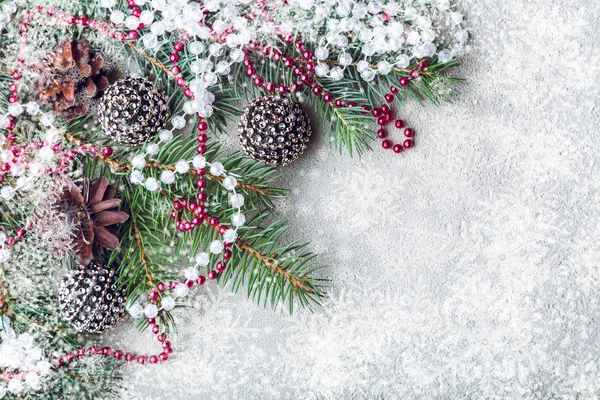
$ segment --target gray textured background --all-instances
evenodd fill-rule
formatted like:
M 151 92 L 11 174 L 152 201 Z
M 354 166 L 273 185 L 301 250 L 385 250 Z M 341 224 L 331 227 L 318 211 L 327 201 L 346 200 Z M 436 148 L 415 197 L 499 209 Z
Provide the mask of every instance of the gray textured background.
M 411 105 L 400 114 L 417 130 L 416 148 L 399 156 L 378 149 L 358 159 L 337 155 L 323 138 L 316 139 L 299 162 L 285 169 L 288 174 L 282 185 L 293 189 L 290 198 L 277 207 L 294 228 L 293 235 L 310 239 L 327 264 L 334 286 L 325 307 L 314 314 L 298 314 L 291 317 L 259 308 L 242 297 L 211 285 L 195 298 L 174 341 L 178 355 L 169 363 L 155 367 L 127 367 L 124 398 L 201 399 L 444 398 L 550 398 L 596 398 L 600 396 L 599 271 L 600 247 L 599 134 L 600 45 L 598 31 L 600 7 L 596 1 L 503 1 L 463 0 L 460 4 L 472 33 L 471 50 L 459 72 L 468 79 L 455 103 L 440 107 Z M 132 324 L 125 324 L 107 340 L 143 350 L 156 349 L 150 335 L 137 333 Z M 236 146 L 232 127 L 231 148 Z

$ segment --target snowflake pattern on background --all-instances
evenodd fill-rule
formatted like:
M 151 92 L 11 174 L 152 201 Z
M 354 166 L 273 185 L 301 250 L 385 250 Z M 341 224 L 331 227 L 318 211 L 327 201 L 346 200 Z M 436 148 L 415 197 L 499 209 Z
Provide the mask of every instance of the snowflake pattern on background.
M 600 47 L 594 25 L 600 18 L 600 10 L 580 1 L 537 4 L 512 0 L 492 7 L 479 0 L 465 0 L 462 5 L 476 34 L 467 63 L 469 81 L 454 105 L 442 108 L 410 105 L 401 113 L 419 129 L 418 149 L 397 158 L 375 152 L 358 160 L 331 156 L 312 148 L 298 164 L 290 166 L 286 183 L 293 191 L 282 212 L 300 236 L 314 239 L 329 266 L 333 284 L 330 299 L 316 313 L 274 314 L 245 301 L 243 294 L 233 295 L 228 288 L 207 287 L 207 292 L 196 297 L 176 338 L 178 352 L 173 361 L 155 368 L 128 368 L 126 398 L 280 399 L 505 398 L 597 398 L 600 394 L 600 303 L 597 296 L 600 289 L 600 221 L 600 137 L 594 134 L 600 124 L 596 103 L 600 95 Z M 146 345 L 130 327 L 123 326 L 109 338 L 137 347 Z

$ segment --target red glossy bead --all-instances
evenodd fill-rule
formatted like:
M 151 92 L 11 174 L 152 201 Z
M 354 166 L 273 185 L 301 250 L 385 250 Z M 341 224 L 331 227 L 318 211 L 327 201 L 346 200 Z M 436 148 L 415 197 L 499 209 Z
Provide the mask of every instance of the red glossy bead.
M 208 279 L 212 280 L 216 279 L 218 274 L 217 271 L 213 270 L 210 270 L 207 275 Z
M 114 352 L 114 358 L 118 360 L 121 360 L 123 357 L 123 352 L 120 350 L 118 350 Z
M 183 51 L 184 47 L 183 43 L 181 42 L 176 42 L 174 45 L 174 50 L 178 52 Z
M 179 87 L 183 87 L 187 84 L 186 83 L 185 79 L 184 79 L 180 77 L 176 81 L 176 83 Z
M 232 251 L 229 249 L 225 249 L 224 254 L 223 252 L 223 257 L 225 260 L 229 260 L 232 256 Z
M 134 8 L 132 11 L 132 15 L 139 18 L 141 15 L 141 9 L 137 8 Z
M 189 98 L 192 98 L 193 96 L 193 94 L 190 88 L 185 88 L 184 93 L 185 96 Z
M 151 291 L 149 296 L 151 300 L 156 300 L 159 296 L 158 292 L 155 290 L 153 290 Z
M 378 125 L 382 126 L 386 124 L 388 121 L 386 116 L 380 116 L 377 120 Z
M 303 53 L 303 57 L 306 59 L 311 59 L 313 57 L 313 53 L 311 51 L 307 50 L 306 49 Z
M 392 149 L 396 153 L 401 153 L 403 151 L 403 147 L 399 144 L 395 144 Z
M 390 87 L 390 92 L 393 94 L 398 94 L 399 91 L 398 91 L 397 87 L 393 86 Z
M 178 54 L 176 53 L 172 53 L 169 57 L 169 58 L 172 63 L 176 63 L 180 58 Z
M 395 121 L 395 124 L 396 128 L 400 129 L 404 127 L 405 127 L 405 122 L 403 120 L 399 119 Z
M 198 149 L 196 149 L 199 154 L 202 154 L 206 152 L 206 145 L 202 144 L 201 144 L 196 148 Z
M 314 94 L 318 95 L 322 94 L 323 90 L 323 88 L 319 85 L 315 85 L 312 90 Z
M 291 58 L 289 57 L 284 60 L 284 66 L 288 67 L 289 68 L 293 66 L 294 66 L 294 60 Z
M 418 65 L 418 69 L 420 70 L 424 70 L 428 65 L 426 61 L 424 60 L 425 61 L 421 61 Z
M 131 353 L 127 353 L 125 357 L 126 361 L 131 362 L 135 359 L 135 354 Z
M 316 67 L 315 63 L 311 62 L 308 62 L 306 65 L 306 70 L 309 71 L 314 71 Z
M 127 37 L 129 38 L 127 39 L 135 40 L 139 38 L 139 35 L 137 31 L 133 30 L 129 31 Z
M 18 91 L 18 87 L 16 83 L 11 83 L 9 87 L 10 91 L 14 93 L 16 93 Z
M 198 142 L 203 143 L 205 143 L 207 141 L 208 137 L 206 134 L 202 133 L 200 133 L 197 138 Z
M 192 288 L 194 283 L 194 281 L 190 280 L 185 280 L 184 283 L 188 288 Z
M 162 363 L 163 362 L 168 360 L 168 354 L 164 352 L 163 352 L 159 354 L 159 359 Z
M 139 355 L 141 356 L 138 356 L 137 361 L 139 364 L 144 365 L 146 361 L 147 357 L 143 355 Z
M 200 202 L 204 202 L 206 200 L 207 196 L 206 192 L 200 192 L 197 194 L 197 198 Z
M 172 66 L 170 70 L 172 74 L 177 75 L 181 72 L 180 68 L 176 65 Z
M 13 79 L 15 80 L 19 80 L 21 76 L 19 71 L 17 70 L 15 70 L 12 75 Z
M 291 86 L 290 89 L 292 92 L 296 92 L 302 89 L 302 84 L 298 82 L 294 82 Z
M 357 103 L 352 101 L 348 103 L 348 107 L 356 107 L 357 105 Z
M 112 348 L 108 347 L 104 347 L 102 350 L 102 354 L 105 356 L 108 356 L 112 354 Z
M 73 361 L 75 359 L 75 355 L 69 352 L 70 353 L 66 353 L 65 356 L 66 361 L 69 362 Z
M 336 99 L 335 102 L 336 107 L 343 107 L 345 103 L 346 102 L 342 99 Z
M 382 142 L 382 146 L 384 149 L 388 149 L 392 147 L 392 142 L 389 140 L 385 140 Z
M 214 227 L 215 226 L 219 225 L 219 219 L 215 217 L 211 217 L 209 220 L 209 224 Z
M 380 108 L 376 108 L 371 111 L 371 113 L 372 115 L 377 118 L 381 116 L 383 112 L 382 111 Z
M 414 143 L 411 139 L 406 139 L 403 144 L 404 146 L 404 148 L 412 148 Z
M 81 348 L 77 350 L 77 356 L 82 357 L 86 356 L 87 352 L 86 349 L 82 348 Z
M 392 103 L 394 101 L 394 97 L 393 95 L 388 93 L 384 96 L 386 101 L 389 103 Z
M 409 78 L 405 77 L 403 77 L 399 80 L 399 84 L 401 87 L 405 87 L 409 85 Z
M 135 8 L 136 6 L 135 0 L 128 0 L 128 6 L 131 8 Z
M 419 77 L 420 73 L 418 70 L 412 70 L 410 73 L 410 78 L 413 79 L 417 79 Z
M 217 271 L 221 272 L 225 270 L 226 268 L 226 264 L 220 261 L 218 263 L 217 261 L 215 268 L 216 266 Z
M 274 91 L 275 89 L 275 84 L 272 82 L 268 82 L 265 86 L 266 91 L 270 93 Z
M 329 102 L 333 101 L 333 95 L 329 93 L 327 93 L 323 95 L 323 97 L 324 101 L 329 103 Z
M 256 73 L 256 68 L 255 68 L 251 66 L 249 67 L 247 67 L 246 72 L 247 75 L 250 76 L 254 76 Z
M 17 103 L 18 100 L 16 96 L 15 95 L 11 95 L 10 97 L 9 95 L 9 103 L 11 103 L 12 104 Z
M 281 84 L 280 84 L 277 89 L 280 94 L 286 94 L 288 92 L 288 88 L 285 85 Z
M 157 324 L 156 323 L 156 322 L 155 318 L 147 318 L 147 320 L 148 324 L 153 325 Z
M 201 275 L 196 278 L 196 283 L 201 286 L 205 284 L 206 280 L 206 277 L 205 277 Z
M 412 138 L 414 135 L 414 130 L 409 128 L 408 128 L 404 130 L 404 133 L 405 137 L 410 138 Z
M 264 82 L 264 78 L 260 76 L 256 76 L 254 79 L 254 82 L 255 86 L 259 87 L 263 86 Z
M 162 282 L 161 282 L 157 285 L 157 289 L 160 291 L 165 291 L 166 289 L 166 285 Z
M 208 128 L 208 124 L 206 122 L 202 121 L 200 122 L 199 122 L 197 126 L 200 131 L 206 131 Z
M 156 325 L 152 327 L 152 330 L 153 334 L 158 334 L 159 330 L 159 327 Z
M 149 357 L 149 362 L 152 364 L 157 364 L 158 360 L 157 356 L 153 355 Z
M 113 153 L 113 149 L 110 147 L 108 146 L 102 149 L 102 154 L 107 157 L 110 157 Z
M 245 58 L 243 62 L 243 64 L 245 67 L 249 67 L 253 65 L 253 63 L 252 59 L 248 58 Z
M 377 132 L 377 137 L 381 139 L 387 137 L 387 131 L 383 129 L 379 129 Z
M 182 209 L 183 206 L 182 206 L 181 202 L 177 201 L 174 201 L 173 205 L 174 209 L 178 211 Z

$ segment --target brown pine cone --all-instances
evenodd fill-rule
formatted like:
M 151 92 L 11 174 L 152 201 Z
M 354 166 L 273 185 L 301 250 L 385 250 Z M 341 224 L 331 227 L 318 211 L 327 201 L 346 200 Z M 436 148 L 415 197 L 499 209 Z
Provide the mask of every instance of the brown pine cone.
M 68 118 L 84 115 L 89 111 L 92 100 L 97 98 L 99 93 L 107 89 L 110 83 L 103 69 L 105 62 L 103 55 L 93 53 L 87 39 L 71 40 L 68 36 L 64 41 L 58 44 L 54 53 L 47 55 L 45 60 L 40 67 L 36 68 L 42 75 L 37 84 L 39 101 L 53 104 L 54 111 L 61 112 Z
M 60 203 L 61 211 L 72 213 L 75 219 L 77 230 L 73 248 L 76 253 L 77 262 L 86 267 L 93 259 L 101 263 L 101 247 L 111 250 L 118 248 L 120 243 L 111 225 L 122 223 L 128 220 L 129 214 L 113 210 L 120 205 L 121 199 L 115 198 L 116 188 L 108 184 L 107 177 L 101 177 L 92 184 L 86 178 L 81 188 L 72 183 L 64 191 Z
M 1 274 L 0 275 L 0 315 L 6 315 L 8 311 L 8 286 L 4 280 Z

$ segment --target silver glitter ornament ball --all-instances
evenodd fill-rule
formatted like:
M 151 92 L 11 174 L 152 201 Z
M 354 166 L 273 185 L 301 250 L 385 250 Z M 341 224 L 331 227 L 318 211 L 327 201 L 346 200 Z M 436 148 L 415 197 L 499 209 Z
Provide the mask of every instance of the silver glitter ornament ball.
M 253 101 L 245 110 L 238 125 L 239 138 L 242 148 L 247 155 L 268 165 L 285 165 L 294 161 L 304 152 L 312 132 L 309 119 L 299 104 L 285 98 L 266 96 Z
M 102 266 L 92 261 L 87 267 L 78 266 L 63 277 L 59 290 L 59 306 L 62 317 L 80 331 L 88 333 L 103 333 L 118 323 L 125 314 L 126 292 L 124 288 L 119 289 L 116 283 L 118 276 L 118 271 L 107 266 Z
M 100 101 L 98 109 L 98 118 L 105 134 L 118 143 L 129 145 L 137 145 L 155 137 L 166 124 L 169 114 L 167 98 L 163 91 L 155 87 L 153 83 L 144 78 L 138 77 L 127 77 L 117 81 L 106 90 Z

